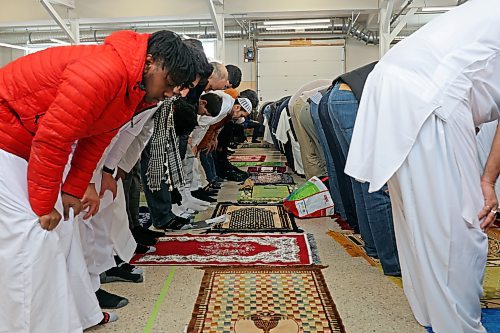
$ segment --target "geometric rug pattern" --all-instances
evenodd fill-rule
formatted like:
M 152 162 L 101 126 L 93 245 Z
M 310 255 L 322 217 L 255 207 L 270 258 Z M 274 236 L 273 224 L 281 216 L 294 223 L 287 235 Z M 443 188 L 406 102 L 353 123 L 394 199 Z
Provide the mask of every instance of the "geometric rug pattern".
M 259 205 L 251 204 L 251 205 L 226 202 L 218 203 L 213 213 L 212 218 L 214 218 L 222 215 L 226 215 L 226 220 L 222 222 L 214 223 L 208 232 L 236 232 L 295 232 L 299 231 L 292 216 L 284 210 L 283 205 Z
M 277 268 L 246 267 L 206 268 L 191 320 L 187 331 L 191 333 L 248 333 L 252 332 L 287 333 L 308 333 L 345 332 L 342 322 L 332 298 L 328 290 L 320 266 L 297 266 Z
M 284 173 L 287 171 L 287 167 L 275 167 L 269 166 L 271 167 L 261 166 L 250 166 L 252 167 L 248 167 L 247 172 L 257 172 L 266 173 L 273 172 L 280 173 Z
M 295 183 L 292 176 L 288 173 L 250 173 L 249 175 L 249 179 L 253 181 L 255 185 L 280 184 L 293 184 Z
M 285 198 L 292 192 L 296 189 L 296 185 L 255 185 L 250 189 L 245 189 L 241 190 L 239 195 L 238 202 L 241 203 L 282 203 Z
M 261 162 L 265 161 L 266 157 L 265 155 L 243 155 L 235 156 L 233 155 L 228 158 L 229 161 L 233 162 Z
M 282 162 L 273 161 L 255 162 L 240 162 L 235 161 L 230 163 L 233 164 L 231 165 L 238 167 L 258 166 L 271 166 L 284 167 L 286 163 Z
M 184 235 L 171 235 L 159 238 L 159 242 L 155 245 L 156 251 L 150 254 L 140 254 L 135 256 L 130 263 L 134 265 L 209 265 L 213 266 L 256 265 L 269 265 L 273 266 L 292 265 L 303 265 L 318 264 L 318 259 L 316 245 L 312 234 L 281 235 L 273 234 L 226 234 L 220 235 L 208 234 L 186 234 Z

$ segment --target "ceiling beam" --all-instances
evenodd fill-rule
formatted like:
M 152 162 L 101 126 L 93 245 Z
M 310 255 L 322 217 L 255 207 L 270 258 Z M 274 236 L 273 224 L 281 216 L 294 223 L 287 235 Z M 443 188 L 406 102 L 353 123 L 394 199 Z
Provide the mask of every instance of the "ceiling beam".
M 397 25 L 393 30 L 390 35 L 390 39 L 389 42 L 392 42 L 394 39 L 401 31 L 408 22 L 409 19 L 416 13 L 419 8 L 415 7 L 414 7 L 409 9 L 409 10 L 405 15 L 401 17 Z
M 61 17 L 50 2 L 50 0 L 40 0 L 40 2 L 57 24 L 65 33 L 73 44 L 78 44 L 79 40 L 75 37 L 75 34 L 71 30 L 65 23 Z
M 224 38 L 223 16 L 217 13 L 214 5 L 213 0 L 206 0 L 207 2 L 209 13 L 213 23 L 216 33 L 218 39 L 221 40 Z

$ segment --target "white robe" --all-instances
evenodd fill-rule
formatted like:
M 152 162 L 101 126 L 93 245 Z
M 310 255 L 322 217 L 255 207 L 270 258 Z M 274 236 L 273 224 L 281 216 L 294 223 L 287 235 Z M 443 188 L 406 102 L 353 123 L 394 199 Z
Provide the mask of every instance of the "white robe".
M 376 191 L 388 181 L 394 218 L 395 231 L 402 271 L 404 289 L 416 318 L 423 325 L 432 325 L 435 333 L 462 332 L 486 332 L 480 323 L 480 306 L 481 286 L 487 252 L 487 237 L 480 229 L 477 214 L 482 209 L 483 199 L 480 184 L 481 167 L 479 162 L 474 126 L 499 118 L 500 81 L 500 3 L 486 0 L 472 0 L 435 19 L 390 50 L 375 67 L 366 82 L 357 117 L 345 170 L 351 177 L 370 182 L 370 191 Z
M 0 260 L 2 267 L 0 278 L 2 293 L 0 300 L 0 332 L 5 333 L 30 332 L 82 332 L 85 327 L 80 320 L 75 300 L 74 285 L 72 285 L 73 265 L 68 265 L 67 259 L 78 254 L 78 247 L 72 245 L 72 218 L 68 221 L 61 221 L 56 229 L 52 231 L 43 230 L 40 226 L 38 217 L 32 210 L 28 199 L 27 172 L 27 162 L 23 159 L 0 149 Z M 60 196 L 55 207 L 62 213 Z

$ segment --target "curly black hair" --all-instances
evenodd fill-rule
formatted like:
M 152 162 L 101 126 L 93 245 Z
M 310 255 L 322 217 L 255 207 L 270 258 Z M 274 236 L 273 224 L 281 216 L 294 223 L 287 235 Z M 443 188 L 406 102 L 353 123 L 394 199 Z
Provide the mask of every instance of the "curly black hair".
M 221 110 L 222 104 L 223 102 L 222 97 L 214 93 L 207 93 L 203 95 L 199 98 L 204 100 L 207 102 L 206 107 L 207 110 L 209 114 L 213 117 L 214 117 L 218 116 Z
M 242 73 L 239 67 L 230 64 L 225 66 L 228 72 L 228 80 L 231 85 L 232 88 L 236 88 L 240 85 L 242 76 Z
M 198 124 L 197 119 L 197 112 L 196 107 L 181 98 L 174 101 L 173 106 L 174 114 L 173 112 L 174 120 L 174 128 L 177 136 L 186 135 L 190 134 L 193 130 Z
M 195 62 L 197 62 L 196 56 L 193 51 L 193 48 L 185 44 L 180 37 L 176 33 L 165 30 L 152 33 L 148 41 L 147 54 L 151 54 L 155 61 L 161 62 L 163 69 L 167 69 L 169 77 L 174 85 L 178 86 L 189 87 L 196 78 L 196 67 Z

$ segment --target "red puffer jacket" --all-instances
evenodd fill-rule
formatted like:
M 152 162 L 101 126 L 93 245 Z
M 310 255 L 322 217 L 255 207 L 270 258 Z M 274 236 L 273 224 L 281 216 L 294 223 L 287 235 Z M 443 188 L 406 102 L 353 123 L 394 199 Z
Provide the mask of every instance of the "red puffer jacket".
M 28 191 L 32 209 L 39 216 L 49 213 L 53 208 L 60 190 L 79 198 L 83 196 L 92 174 L 104 150 L 121 125 L 130 120 L 145 93 L 137 87 L 142 78 L 147 49 L 148 35 L 122 30 L 109 36 L 103 45 L 56 47 L 20 58 L 0 69 L 0 149 L 4 150 L 28 160 Z M 69 172 L 61 189 L 62 175 L 74 142 L 78 141 Z

